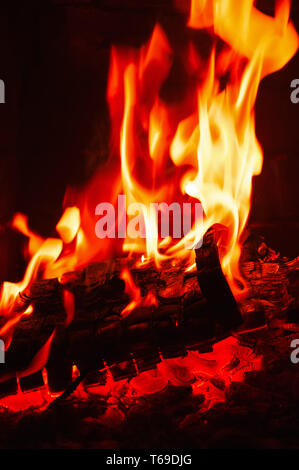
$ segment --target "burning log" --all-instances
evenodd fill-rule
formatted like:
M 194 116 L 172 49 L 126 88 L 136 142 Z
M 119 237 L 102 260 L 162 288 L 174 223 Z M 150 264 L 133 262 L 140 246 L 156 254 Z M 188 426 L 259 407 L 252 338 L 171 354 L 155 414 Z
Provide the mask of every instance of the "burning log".
M 196 286 L 195 278 L 186 287 L 189 295 L 177 295 L 178 289 L 173 289 L 173 296 L 164 297 L 157 294 L 158 305 L 136 307 L 126 318 L 121 313 L 130 300 L 125 292 L 125 283 L 118 275 L 120 270 L 107 273 L 101 264 L 90 265 L 83 271 L 65 274 L 60 282 L 56 279 L 40 281 L 33 284 L 28 292 L 22 293 L 17 304 L 18 313 L 25 311 L 31 303 L 35 313 L 23 316 L 15 329 L 12 343 L 6 354 L 6 364 L 0 366 L 0 396 L 16 393 L 18 386 L 24 391 L 31 390 L 41 386 L 44 380 L 41 371 L 28 368 L 34 357 L 55 331 L 46 365 L 48 385 L 51 391 L 60 392 L 69 387 L 73 380 L 72 367 L 75 363 L 80 373 L 85 376 L 86 386 L 105 382 L 107 367 L 115 380 L 131 378 L 144 371 L 154 369 L 162 359 L 182 357 L 190 350 L 202 352 L 210 351 L 213 343 L 228 335 L 231 330 L 241 323 L 242 318 L 239 309 L 221 270 L 214 232 L 210 230 L 204 238 L 203 247 L 196 251 L 197 269 L 196 275 L 201 291 Z M 293 268 L 290 262 L 276 260 L 280 267 L 278 272 L 266 268 L 261 260 L 258 267 L 248 279 L 255 299 L 257 280 L 259 291 L 268 285 L 270 273 L 274 280 L 281 279 L 281 271 Z M 148 287 L 158 286 L 156 293 L 168 291 L 155 269 L 147 267 L 134 272 L 136 282 L 145 297 Z M 64 302 L 64 291 L 72 293 L 75 307 L 74 318 L 69 324 Z M 267 309 L 263 307 L 265 301 L 259 300 L 259 309 L 263 308 L 268 316 Z M 252 302 L 250 298 L 241 306 L 242 313 L 248 302 Z M 178 274 L 169 275 L 170 283 Z M 255 276 L 261 271 L 266 277 Z M 257 306 L 252 306 L 253 311 L 257 312 Z M 179 273 L 180 268 L 171 268 Z M 271 316 L 275 304 L 271 305 Z
M 19 386 L 24 392 L 41 386 L 45 382 L 40 369 L 31 370 L 28 366 L 55 330 L 46 367 L 48 384 L 51 391 L 60 392 L 69 387 L 73 380 L 72 367 L 75 363 L 87 386 L 105 382 L 107 367 L 115 380 L 131 378 L 144 371 L 154 369 L 162 359 L 182 357 L 190 350 L 202 352 L 210 351 L 213 344 L 229 334 L 230 330 L 240 324 L 242 317 L 220 267 L 218 251 L 213 231 L 209 231 L 204 238 L 203 247 L 196 251 L 197 269 L 196 275 L 201 292 L 193 281 L 186 286 L 188 295 L 177 296 L 178 289 L 173 289 L 173 296 L 164 297 L 157 294 L 158 305 L 136 307 L 126 318 L 121 313 L 130 300 L 124 291 L 125 287 L 124 281 L 118 277 L 119 271 L 115 270 L 108 274 L 101 264 L 90 265 L 83 271 L 65 274 L 60 282 L 55 278 L 34 283 L 28 292 L 22 293 L 17 304 L 17 312 L 24 312 L 30 304 L 34 307 L 34 314 L 23 316 L 15 329 L 12 343 L 6 354 L 6 364 L 0 365 L 0 396 L 16 393 Z M 261 292 L 268 289 L 269 282 L 283 282 L 294 269 L 292 262 L 277 259 L 274 263 L 264 263 L 262 259 L 250 275 L 245 262 L 244 266 L 256 304 L 257 288 L 259 292 L 259 307 L 267 316 L 279 314 L 281 303 L 275 304 L 275 297 L 270 297 L 265 307 Z M 134 272 L 136 282 L 145 297 L 148 287 L 158 286 L 156 293 L 168 291 L 155 269 L 147 267 Z M 73 320 L 68 324 L 64 301 L 64 291 L 71 292 L 74 297 L 75 310 Z M 243 313 L 248 301 L 255 314 L 258 309 L 250 298 L 240 306 Z M 272 269 L 274 264 L 279 264 L 279 271 Z M 178 274 L 168 275 L 172 282 Z M 179 273 L 180 268 L 174 268 Z
M 30 304 L 34 306 L 34 314 L 21 319 L 15 330 L 12 344 L 6 353 L 6 363 L 2 368 L 0 375 L 0 394 L 7 394 L 8 381 L 15 388 L 14 376 L 19 376 L 20 387 L 25 390 L 36 387 L 40 382 L 41 375 L 37 369 L 26 378 L 26 369 L 48 338 L 54 333 L 49 355 L 46 366 L 48 383 L 51 391 L 58 392 L 66 389 L 72 383 L 72 365 L 76 364 L 80 372 L 88 375 L 87 382 L 96 371 L 109 367 L 115 380 L 134 377 L 137 373 L 152 369 L 163 359 L 183 357 L 191 349 L 203 352 L 210 350 L 214 342 L 221 339 L 243 321 L 232 293 L 222 272 L 214 234 L 211 229 L 206 235 L 201 249 L 196 250 L 197 276 L 201 292 L 196 292 L 195 296 L 158 297 L 159 301 L 157 306 L 139 306 L 126 317 L 120 315 L 129 300 L 124 292 L 125 284 L 117 271 L 112 274 L 105 274 L 102 264 L 89 266 L 86 270 L 64 275 L 60 282 L 56 279 L 47 280 L 34 283 L 29 291 L 20 296 L 17 306 L 18 312 L 24 312 Z M 147 285 L 161 284 L 153 268 L 136 271 L 141 288 L 145 293 Z M 75 310 L 73 320 L 67 317 L 64 304 L 65 292 L 71 293 L 74 299 Z M 219 334 L 218 324 L 224 333 Z
M 6 354 L 6 363 L 1 367 L 0 382 L 1 396 L 16 388 L 16 375 L 20 376 L 20 387 L 25 390 L 36 387 L 40 382 L 41 375 L 36 370 L 28 378 L 24 372 L 33 358 L 50 336 L 55 331 L 46 367 L 49 387 L 54 392 L 62 391 L 72 382 L 72 364 L 76 364 L 80 372 L 91 372 L 89 377 L 98 370 L 108 366 L 115 380 L 132 377 L 140 372 L 152 369 L 164 358 L 172 358 L 184 356 L 189 348 L 203 352 L 211 349 L 211 344 L 216 341 L 215 334 L 215 322 L 209 302 L 199 296 L 193 297 L 177 297 L 165 299 L 161 298 L 157 306 L 145 307 L 138 307 L 125 318 L 120 313 L 128 302 L 128 297 L 124 292 L 125 284 L 115 273 L 100 283 L 95 273 L 98 269 L 94 266 L 81 272 L 71 273 L 65 276 L 60 283 L 57 279 L 36 282 L 32 285 L 29 292 L 23 293 L 18 302 L 18 311 L 25 311 L 29 304 L 34 305 L 34 313 L 21 319 L 14 332 L 13 341 Z M 75 304 L 75 313 L 73 321 L 66 326 L 67 317 L 63 302 L 65 289 L 73 293 Z M 141 277 L 147 282 L 149 276 L 154 279 L 155 275 L 147 275 L 143 272 Z M 89 274 L 93 268 L 93 275 Z
M 205 235 L 203 241 L 202 247 L 196 250 L 196 260 L 198 275 L 198 282 L 204 296 L 207 300 L 215 321 L 226 330 L 230 330 L 239 326 L 242 322 L 242 318 L 235 299 L 226 280 L 222 271 L 216 242 L 215 227 L 211 227 Z

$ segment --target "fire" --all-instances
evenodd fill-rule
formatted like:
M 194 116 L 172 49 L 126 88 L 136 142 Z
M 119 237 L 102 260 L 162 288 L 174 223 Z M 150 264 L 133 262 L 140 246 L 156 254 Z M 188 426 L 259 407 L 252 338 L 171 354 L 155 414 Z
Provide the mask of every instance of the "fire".
M 140 290 L 135 284 L 133 280 L 130 272 L 128 269 L 124 269 L 122 273 L 121 278 L 125 281 L 126 285 L 126 289 L 125 292 L 129 295 L 132 300 L 131 301 L 125 308 L 122 312 L 122 315 L 126 316 L 129 313 L 141 302 L 141 294 Z
M 233 290 L 238 291 L 234 279 L 240 279 L 238 264 L 240 253 L 240 239 L 249 215 L 253 177 L 262 171 L 263 154 L 255 133 L 254 107 L 259 85 L 263 77 L 280 69 L 292 58 L 298 47 L 298 36 L 289 19 L 290 1 L 278 1 L 274 18 L 267 16 L 254 7 L 253 0 L 244 0 L 236 5 L 234 1 L 192 0 L 188 26 L 193 29 L 208 28 L 216 38 L 208 62 L 200 57 L 195 45 L 191 40 L 182 61 L 191 80 L 183 99 L 173 103 L 162 99 L 161 89 L 165 86 L 175 55 L 161 26 L 157 24 L 148 43 L 139 50 L 112 48 L 107 93 L 112 125 L 110 158 L 85 190 L 79 193 L 68 189 L 66 201 L 79 207 L 86 243 L 78 258 L 81 264 L 95 259 L 112 257 L 123 252 L 129 256 L 142 256 L 143 264 L 154 260 L 160 270 L 165 259 L 172 261 L 182 258 L 186 261 L 188 271 L 194 267 L 193 251 L 185 248 L 196 244 L 212 224 L 221 224 L 227 228 L 226 246 L 222 246 L 221 264 Z M 118 240 L 105 239 L 97 240 L 94 235 L 92 210 L 101 197 L 115 205 L 118 197 L 124 191 L 130 210 L 127 214 L 131 219 L 129 224 L 142 225 L 146 233 L 146 238 L 121 235 Z M 163 201 L 167 203 L 190 201 L 201 202 L 204 212 L 203 224 L 193 224 L 188 233 L 179 240 L 173 238 L 161 239 L 158 214 L 150 205 Z M 218 51 L 217 38 L 225 42 L 225 47 Z M 118 224 L 125 214 L 118 214 Z
M 142 209 L 146 235 L 145 247 L 141 241 L 127 239 L 123 246 L 124 252 L 142 252 L 146 259 L 154 259 L 158 265 L 167 258 L 186 257 L 192 266 L 192 253 L 184 248 L 187 239 L 197 243 L 211 225 L 221 224 L 228 229 L 228 240 L 220 262 L 234 290 L 234 280 L 239 278 L 240 239 L 249 215 L 253 176 L 261 174 L 263 155 L 255 133 L 254 107 L 260 81 L 264 76 L 280 69 L 291 59 L 298 47 L 298 36 L 293 26 L 289 21 L 290 1 L 278 2 L 274 19 L 255 9 L 253 0 L 247 0 L 237 3 L 230 0 L 193 0 L 188 26 L 192 28 L 212 28 L 215 35 L 225 41 L 227 47 L 220 53 L 216 53 L 216 46 L 212 49 L 204 78 L 202 74 L 203 61 L 199 58 L 194 45 L 190 43 L 188 71 L 190 75 L 196 70 L 200 70 L 196 85 L 185 103 L 168 104 L 161 99 L 160 92 L 169 72 L 174 54 L 160 26 L 156 27 L 148 44 L 139 51 L 113 51 L 112 56 L 108 96 L 113 127 L 119 127 L 119 139 L 122 185 L 130 202 L 148 204 L 161 200 L 179 201 L 188 197 L 199 201 L 203 206 L 205 217 L 202 227 L 193 226 L 189 233 L 179 242 L 172 241 L 165 250 L 165 244 L 159 237 L 157 213 Z M 221 83 L 221 78 L 228 73 L 230 77 L 225 87 Z M 120 125 L 119 114 L 123 118 Z M 154 76 L 150 86 L 149 79 Z
M 80 213 L 78 208 L 74 207 L 66 209 L 56 228 L 62 239 L 51 238 L 44 240 L 29 229 L 27 222 L 27 218 L 21 214 L 16 214 L 12 222 L 12 226 L 29 238 L 28 245 L 26 251 L 31 258 L 28 264 L 23 280 L 18 283 L 12 283 L 6 282 L 3 284 L 0 302 L 0 309 L 1 315 L 9 315 L 16 306 L 16 302 L 19 294 L 29 287 L 36 278 L 49 278 L 62 275 L 66 271 L 76 266 L 77 262 L 76 249 L 69 252 L 68 246 L 76 237 L 77 247 L 83 239 L 80 236 Z
M 280 69 L 291 59 L 298 49 L 298 36 L 290 20 L 290 0 L 277 1 L 275 17 L 269 17 L 255 8 L 253 0 L 192 0 L 188 27 L 195 29 L 207 28 L 215 39 L 208 62 L 200 57 L 195 44 L 190 40 L 181 62 L 189 79 L 188 87 L 175 103 L 163 98 L 162 88 L 166 86 L 176 53 L 173 49 L 160 25 L 156 25 L 149 42 L 138 50 L 112 48 L 107 93 L 111 119 L 111 156 L 81 192 L 69 187 L 65 197 L 65 210 L 56 227 L 57 238 L 44 239 L 30 230 L 25 216 L 16 213 L 11 225 L 28 237 L 26 256 L 30 257 L 24 277 L 19 283 L 5 282 L 2 287 L 0 303 L 0 315 L 8 318 L 0 333 L 9 335 L 22 316 L 32 314 L 32 308 L 21 312 L 18 308 L 19 294 L 26 290 L 35 279 L 57 277 L 61 280 L 63 274 L 83 266 L 91 261 L 112 258 L 120 254 L 136 259 L 136 267 L 153 261 L 162 270 L 164 260 L 184 259 L 188 271 L 194 266 L 194 252 L 185 246 L 195 245 L 212 225 L 219 224 L 227 228 L 227 237 L 220 253 L 222 267 L 233 289 L 237 290 L 233 281 L 239 277 L 240 238 L 249 217 L 253 177 L 262 171 L 263 153 L 255 134 L 254 108 L 259 85 L 263 77 Z M 130 238 L 127 234 L 116 239 L 97 239 L 95 235 L 95 207 L 102 199 L 114 205 L 121 193 L 125 194 L 130 208 L 129 217 L 136 230 L 143 222 L 146 238 Z M 170 236 L 164 239 L 160 237 L 158 213 L 151 205 L 162 201 L 168 204 L 195 201 L 201 203 L 204 211 L 203 224 L 193 223 L 188 232 L 178 240 Z M 122 273 L 131 301 L 121 314 L 128 315 L 137 305 L 153 305 L 156 301 L 152 293 L 143 299 L 127 268 Z M 68 324 L 73 320 L 75 306 L 72 294 L 65 291 L 64 298 Z M 217 48 L 219 37 L 225 44 Z M 119 213 L 117 223 L 125 216 Z
M 65 211 L 63 215 L 57 225 L 56 224 L 56 229 L 60 236 L 63 241 L 67 244 L 72 242 L 77 234 L 80 227 L 80 210 L 76 207 L 68 207 Z
M 123 316 L 126 316 L 138 306 L 146 306 L 157 305 L 157 300 L 155 296 L 152 292 L 149 292 L 146 297 L 142 298 L 140 289 L 136 285 L 129 270 L 126 267 L 121 274 L 121 278 L 125 281 L 126 287 L 125 291 L 131 299 L 130 303 L 124 308 L 122 312 L 121 312 Z
M 88 387 L 88 392 L 90 396 L 106 397 L 107 401 L 118 403 L 120 398 L 132 401 L 132 397 L 138 400 L 139 397 L 157 393 L 163 390 L 170 384 L 174 386 L 192 386 L 193 395 L 204 395 L 205 399 L 201 406 L 203 412 L 214 405 L 225 401 L 225 394 L 232 381 L 242 381 L 246 372 L 261 369 L 261 359 L 253 353 L 251 349 L 240 345 L 235 338 L 231 337 L 216 344 L 211 352 L 202 354 L 192 351 L 184 358 L 170 359 L 165 359 L 160 362 L 155 369 L 143 372 L 130 380 L 126 379 L 115 381 L 107 366 L 102 372 L 107 374 L 105 385 L 96 385 Z M 33 407 L 39 410 L 45 409 L 58 396 L 49 392 L 46 369 L 43 369 L 43 378 L 44 386 L 32 391 L 24 393 L 19 386 L 18 393 L 0 400 L 0 406 L 15 411 L 25 410 Z M 46 344 L 33 360 L 29 368 L 25 371 L 19 373 L 17 377 L 21 378 L 41 366 L 46 361 L 53 333 Z M 78 399 L 86 399 L 86 391 L 82 389 L 77 389 L 74 396 Z M 73 379 L 77 378 L 79 373 L 75 365 L 73 371 Z
M 258 55 L 262 55 L 261 72 L 262 77 L 279 70 L 291 59 L 296 52 L 298 47 L 298 36 L 294 27 L 289 21 L 290 13 L 290 0 L 280 0 L 276 2 L 276 10 L 274 18 L 264 14 L 254 7 L 255 0 L 244 0 L 237 2 L 233 0 L 192 0 L 191 11 L 188 26 L 198 29 L 203 28 L 213 28 L 215 34 L 225 41 L 239 55 L 251 60 Z
M 62 240 L 50 239 L 45 240 L 37 251 L 32 257 L 26 270 L 23 280 L 16 284 L 7 282 L 3 283 L 0 304 L 0 311 L 2 315 L 10 315 L 15 305 L 15 303 L 19 293 L 24 291 L 32 282 L 37 277 L 39 269 L 46 266 L 49 268 L 57 259 L 61 253 L 62 249 Z

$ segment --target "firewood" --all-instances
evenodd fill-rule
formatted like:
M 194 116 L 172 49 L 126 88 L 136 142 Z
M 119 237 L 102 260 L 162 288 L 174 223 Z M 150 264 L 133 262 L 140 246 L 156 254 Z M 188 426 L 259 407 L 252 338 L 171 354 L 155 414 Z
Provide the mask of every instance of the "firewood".
M 57 298 L 55 304 L 57 310 L 50 304 L 45 305 L 39 296 L 34 312 L 30 317 L 24 317 L 17 325 L 12 343 L 6 354 L 6 363 L 1 367 L 0 378 L 0 394 L 6 391 L 6 382 L 19 373 L 23 375 L 25 369 L 55 329 L 56 332 L 51 347 L 50 355 L 46 366 L 49 386 L 52 392 L 62 391 L 70 385 L 72 378 L 72 363 L 76 364 L 80 372 L 95 371 L 104 367 L 104 363 L 111 367 L 111 373 L 115 379 L 130 378 L 140 372 L 154 368 L 162 357 L 167 358 L 183 356 L 189 348 L 207 350 L 213 342 L 215 333 L 213 321 L 205 301 L 201 301 L 185 305 L 183 301 L 149 307 L 138 307 L 127 317 L 123 317 L 118 313 L 127 303 L 123 297 L 119 299 L 119 304 L 108 307 L 103 303 L 86 310 L 82 301 L 73 321 L 68 327 L 64 326 L 66 315 Z M 25 390 L 30 382 L 35 386 L 35 377 L 26 380 L 23 376 L 20 386 L 25 383 Z
M 204 235 L 202 247 L 196 250 L 196 261 L 198 274 L 197 276 L 199 285 L 204 296 L 207 300 L 215 321 L 219 324 L 226 330 L 230 330 L 235 328 L 242 324 L 242 317 L 240 313 L 235 299 L 226 280 L 221 268 L 215 233 L 215 227 L 210 227 L 212 228 Z
M 72 365 L 76 364 L 80 372 L 86 374 L 85 381 L 86 386 L 105 381 L 107 366 L 115 380 L 133 377 L 140 372 L 155 368 L 162 358 L 172 358 L 185 356 L 188 350 L 209 351 L 213 343 L 228 335 L 242 320 L 238 307 L 222 272 L 214 233 L 212 229 L 206 235 L 201 249 L 196 250 L 197 271 L 188 282 L 180 297 L 176 286 L 172 296 L 164 297 L 167 287 L 166 268 L 162 277 L 152 265 L 131 270 L 134 280 L 145 297 L 149 289 L 156 287 L 157 306 L 135 308 L 126 318 L 120 314 L 130 300 L 124 291 L 125 285 L 119 277 L 122 260 L 110 264 L 94 263 L 82 271 L 65 274 L 61 280 L 54 279 L 35 282 L 26 292 L 20 295 L 17 304 L 17 311 L 21 312 L 31 304 L 35 307 L 32 316 L 24 316 L 15 329 L 12 343 L 6 354 L 6 364 L 0 366 L 0 395 L 11 393 L 16 389 L 16 374 L 23 376 L 19 379 L 21 389 L 27 390 L 38 385 L 41 375 L 36 372 L 24 378 L 24 372 L 33 358 L 54 331 L 55 333 L 46 367 L 50 390 L 57 392 L 62 391 L 70 386 L 72 379 Z M 255 295 L 259 300 L 247 300 L 241 307 L 245 317 L 249 315 L 248 329 L 264 323 L 264 319 L 276 315 L 277 306 L 272 297 L 270 302 L 263 300 L 269 292 L 269 285 L 276 287 L 283 281 L 283 289 L 288 285 L 284 281 L 292 270 L 285 261 L 280 262 L 278 269 L 260 267 L 261 261 L 256 262 L 260 264 L 247 278 Z M 75 317 L 67 327 L 63 296 L 65 289 L 73 293 L 75 301 Z M 170 280 L 181 275 L 178 284 L 184 287 L 184 270 L 178 265 L 170 276 Z M 259 272 L 264 273 L 264 277 L 254 275 Z M 197 277 L 200 289 L 194 285 Z
M 117 260 L 112 263 L 94 263 L 81 271 L 65 274 L 60 281 L 53 279 L 35 282 L 28 290 L 20 295 L 17 304 L 18 313 L 24 311 L 31 303 L 35 308 L 32 316 L 22 318 L 15 330 L 12 344 L 6 353 L 6 364 L 0 370 L 0 389 L 5 387 L 3 380 L 8 380 L 17 373 L 24 375 L 24 371 L 35 355 L 55 330 L 47 365 L 47 371 L 49 387 L 54 393 L 69 388 L 72 378 L 72 363 L 76 364 L 80 372 L 84 373 L 99 370 L 108 365 L 115 380 L 132 377 L 139 372 L 152 369 L 164 358 L 183 357 L 188 349 L 207 351 L 215 340 L 215 319 L 226 326 L 227 331 L 238 323 L 240 319 L 236 304 L 222 273 L 217 250 L 207 236 L 202 250 L 197 250 L 197 261 L 201 260 L 198 278 L 202 293 L 194 287 L 194 296 L 178 296 L 180 289 L 174 288 L 175 296 L 164 297 L 158 294 L 159 303 L 157 307 L 138 307 L 127 317 L 123 318 L 120 313 L 130 300 L 124 292 L 125 284 L 118 276 L 123 260 Z M 152 266 L 133 270 L 132 275 L 144 296 L 149 288 L 155 288 L 157 292 L 165 293 L 167 279 L 172 279 L 176 282 L 181 275 L 178 285 L 183 286 L 184 282 L 181 266 L 162 271 L 165 278 Z M 66 316 L 63 300 L 64 289 L 73 293 L 75 301 L 75 318 L 66 328 Z

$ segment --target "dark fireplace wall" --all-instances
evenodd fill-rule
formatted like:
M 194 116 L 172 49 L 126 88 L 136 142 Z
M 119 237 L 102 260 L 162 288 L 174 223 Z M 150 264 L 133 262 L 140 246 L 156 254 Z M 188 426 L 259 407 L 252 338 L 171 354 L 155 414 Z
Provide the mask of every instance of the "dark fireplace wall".
M 185 27 L 188 2 L 176 0 L 182 11 L 175 10 L 170 0 L 58 0 L 28 0 L 25 5 L 13 0 L 0 1 L 0 77 L 6 84 L 6 103 L 0 106 L 0 246 L 1 257 L 0 278 L 15 277 L 7 268 L 14 256 L 18 267 L 19 238 L 6 230 L 5 224 L 16 210 L 28 213 L 31 227 L 45 235 L 51 235 L 60 214 L 66 184 L 83 184 L 108 153 L 109 122 L 105 98 L 110 45 L 114 43 L 139 46 L 148 39 L 157 20 L 161 23 L 174 47 L 183 47 L 187 35 Z M 267 236 L 272 245 L 288 256 L 298 255 L 297 247 L 299 214 L 298 199 L 298 126 L 299 106 L 291 103 L 290 81 L 299 77 L 298 54 L 283 70 L 263 80 L 257 102 L 257 133 L 265 154 L 263 174 L 254 180 L 253 205 L 250 223 Z M 173 74 L 171 87 L 174 91 L 182 86 L 184 72 Z M 274 1 L 258 1 L 259 6 L 270 14 L 273 9 Z M 292 17 L 299 31 L 299 6 L 293 2 Z

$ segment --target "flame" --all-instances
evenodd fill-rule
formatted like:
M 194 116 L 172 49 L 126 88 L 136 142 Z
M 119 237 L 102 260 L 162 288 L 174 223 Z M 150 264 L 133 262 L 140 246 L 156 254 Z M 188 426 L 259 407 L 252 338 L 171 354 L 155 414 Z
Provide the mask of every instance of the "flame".
M 17 373 L 17 375 L 19 378 L 28 376 L 35 373 L 36 372 L 41 371 L 48 361 L 49 356 L 52 342 L 55 334 L 55 330 L 46 342 L 37 353 L 33 358 L 29 366 L 24 370 Z
M 131 299 L 130 303 L 123 309 L 121 313 L 123 316 L 127 316 L 131 312 L 138 306 L 148 306 L 157 305 L 157 300 L 154 294 L 150 291 L 146 296 L 142 298 L 140 289 L 136 285 L 129 270 L 126 268 L 124 268 L 121 274 L 121 278 L 125 281 L 126 288 L 125 291 Z
M 29 263 L 22 281 L 18 283 L 5 282 L 2 287 L 0 303 L 0 311 L 2 315 L 9 315 L 12 311 L 19 294 L 27 288 L 36 277 L 39 269 L 44 265 L 51 265 L 59 256 L 62 250 L 62 243 L 60 240 L 50 239 L 45 240 L 37 251 L 32 257 Z
M 27 251 L 28 265 L 22 281 L 16 283 L 6 282 L 1 286 L 0 315 L 8 320 L 0 332 L 9 336 L 21 317 L 35 312 L 20 308 L 20 294 L 29 288 L 35 279 L 56 277 L 61 280 L 63 274 L 86 265 L 91 261 L 112 258 L 121 254 L 136 259 L 136 267 L 153 261 L 160 270 L 165 260 L 184 260 L 187 271 L 194 268 L 194 252 L 185 246 L 195 245 L 212 225 L 221 224 L 227 228 L 227 237 L 220 253 L 222 267 L 235 293 L 235 280 L 240 278 L 238 267 L 241 249 L 239 241 L 249 217 L 253 177 L 262 171 L 263 153 L 255 134 L 254 108 L 259 85 L 264 76 L 282 69 L 298 50 L 298 36 L 290 20 L 290 0 L 277 1 L 274 18 L 260 12 L 254 5 L 254 0 L 192 0 L 188 27 L 195 29 L 209 28 L 215 39 L 208 60 L 201 58 L 196 46 L 191 40 L 179 60 L 189 79 L 187 89 L 181 90 L 176 101 L 164 98 L 164 93 L 176 54 L 160 25 L 156 25 L 149 42 L 137 50 L 112 47 L 107 93 L 111 122 L 111 154 L 86 187 L 80 190 L 68 187 L 64 202 L 65 211 L 56 227 L 58 237 L 44 239 L 30 230 L 25 215 L 16 214 L 11 226 L 28 237 Z M 186 233 L 177 238 L 170 235 L 163 238 L 160 233 L 161 223 L 155 204 L 168 203 L 200 202 L 204 211 L 204 222 L 198 225 L 194 220 Z M 100 201 L 110 202 L 115 208 L 120 194 L 125 194 L 128 208 L 124 208 L 117 214 L 112 233 L 128 215 L 128 225 L 136 232 L 145 231 L 145 238 L 132 236 L 128 230 L 116 239 L 97 238 L 95 234 L 95 208 Z M 152 293 L 143 299 L 129 272 L 126 268 L 122 273 L 131 301 L 121 314 L 126 315 L 139 305 L 153 305 L 157 301 Z M 68 325 L 74 314 L 74 298 L 66 290 L 64 297 Z M 216 47 L 219 38 L 225 43 L 220 53 Z
M 0 329 L 0 334 L 6 337 L 22 317 L 24 315 L 28 315 L 32 313 L 32 306 L 26 306 L 23 310 L 23 305 L 19 298 L 19 294 L 29 288 L 33 281 L 38 278 L 49 278 L 62 275 L 65 271 L 77 265 L 77 260 L 76 247 L 69 252 L 66 248 L 68 244 L 74 241 L 77 236 L 77 247 L 82 243 L 80 227 L 80 213 L 76 207 L 67 208 L 57 225 L 57 231 L 61 235 L 61 239 L 48 238 L 44 240 L 33 232 L 28 228 L 27 219 L 23 214 L 16 214 L 12 222 L 12 227 L 16 229 L 29 238 L 26 252 L 28 253 L 31 258 L 26 269 L 23 279 L 19 283 L 4 282 L 1 290 L 0 307 L 0 316 L 4 316 L 9 317 L 9 321 Z M 68 309 L 68 317 L 72 317 Z M 71 303 L 68 297 L 68 305 Z
M 254 7 L 254 0 L 244 0 L 237 2 L 233 0 L 192 0 L 191 12 L 188 25 L 196 29 L 212 27 L 216 35 L 225 41 L 238 54 L 251 60 L 258 54 L 263 54 L 261 77 L 279 70 L 293 57 L 298 48 L 298 36 L 294 27 L 289 21 L 290 11 L 290 0 L 280 0 L 276 2 L 276 10 L 274 18 L 264 14 Z
M 27 250 L 29 255 L 32 256 L 36 253 L 42 244 L 43 243 L 43 239 L 39 236 L 30 230 L 28 226 L 28 221 L 26 216 L 22 214 L 18 213 L 14 216 L 12 223 L 12 227 L 18 231 L 26 236 L 29 240 Z
M 226 49 L 219 54 L 214 47 L 211 52 L 206 75 L 199 74 L 196 85 L 184 102 L 174 105 L 162 101 L 159 93 L 170 69 L 173 54 L 160 26 L 156 27 L 148 44 L 139 51 L 118 51 L 114 49 L 112 53 L 108 97 L 114 130 L 119 125 L 119 142 L 121 165 L 122 186 L 129 202 L 135 204 L 136 211 L 140 202 L 146 237 L 145 241 L 127 238 L 122 249 L 130 253 L 139 252 L 147 259 L 154 259 L 158 267 L 164 259 L 183 257 L 189 260 L 189 268 L 193 263 L 192 253 L 184 248 L 187 240 L 199 241 L 210 226 L 220 224 L 228 228 L 228 237 L 225 249 L 221 255 L 222 267 L 232 287 L 236 291 L 235 279 L 240 279 L 238 264 L 240 256 L 240 238 L 249 216 L 253 177 L 262 171 L 263 154 L 255 133 L 254 107 L 260 82 L 264 76 L 280 69 L 289 61 L 298 49 L 298 35 L 289 20 L 290 1 L 277 2 L 275 18 L 271 18 L 255 8 L 252 0 L 244 0 L 237 3 L 230 0 L 193 0 L 188 25 L 192 28 L 213 28 L 214 34 L 227 43 Z M 150 210 L 150 204 L 159 201 L 181 201 L 188 197 L 200 202 L 204 208 L 205 219 L 201 227 L 193 226 L 189 233 L 178 242 L 173 240 L 165 250 L 164 241 L 160 239 L 157 213 Z M 199 59 L 194 45 L 190 43 L 188 70 L 190 74 L 203 68 L 203 60 Z M 159 63 L 162 72 L 155 77 L 146 97 L 144 91 L 148 83 L 148 77 Z M 225 88 L 221 84 L 221 78 L 226 72 L 231 75 Z M 118 116 L 123 112 L 121 124 Z
M 56 229 L 64 243 L 71 243 L 74 239 L 77 234 L 80 227 L 80 210 L 76 207 L 68 207 L 65 211 L 63 215 L 60 220 L 56 226 Z
M 253 0 L 242 0 L 237 4 L 231 0 L 192 0 L 188 25 L 192 29 L 211 28 L 215 38 L 208 62 L 200 56 L 195 43 L 189 42 L 186 54 L 180 58 L 190 79 L 189 85 L 182 98 L 174 102 L 163 101 L 161 90 L 165 86 L 173 64 L 175 53 L 160 25 L 156 25 L 149 41 L 138 50 L 112 47 L 107 92 L 111 121 L 111 154 L 106 164 L 101 167 L 88 186 L 81 191 L 68 188 L 65 200 L 70 212 L 56 228 L 65 244 L 76 238 L 76 246 L 71 255 L 64 253 L 56 267 L 61 272 L 66 267 L 78 267 L 97 259 L 112 258 L 122 252 L 131 257 L 137 255 L 136 267 L 140 266 L 140 256 L 143 265 L 153 260 L 160 270 L 165 260 L 185 259 L 187 271 L 194 268 L 194 253 L 185 247 L 195 245 L 212 225 L 221 224 L 227 228 L 226 244 L 221 247 L 221 264 L 233 290 L 237 292 L 235 280 L 241 278 L 238 267 L 241 249 L 240 239 L 249 217 L 253 177 L 262 171 L 263 153 L 255 134 L 254 107 L 259 85 L 263 77 L 280 69 L 292 58 L 298 47 L 298 35 L 289 19 L 290 0 L 276 2 L 275 18 L 265 15 L 254 6 Z M 160 234 L 161 222 L 156 209 L 151 204 L 168 203 L 200 202 L 204 211 L 203 225 L 192 222 L 190 230 L 179 239 L 172 237 L 162 238 Z M 127 208 L 116 214 L 115 224 L 110 230 L 117 235 L 117 225 L 126 217 L 136 232 L 145 232 L 145 238 L 122 233 L 118 239 L 96 239 L 94 231 L 94 208 L 102 199 L 116 207 L 119 194 L 126 194 Z M 226 43 L 220 53 L 216 47 L 218 37 Z M 80 212 L 72 213 L 71 206 L 76 206 Z M 228 77 L 224 86 L 222 77 Z
M 128 269 L 124 269 L 121 274 L 121 278 L 125 281 L 126 288 L 125 291 L 129 296 L 132 299 L 130 303 L 124 308 L 122 312 L 121 312 L 123 316 L 127 316 L 139 303 L 140 305 L 141 298 L 141 294 L 140 290 L 135 284 L 132 277 L 130 272 Z

